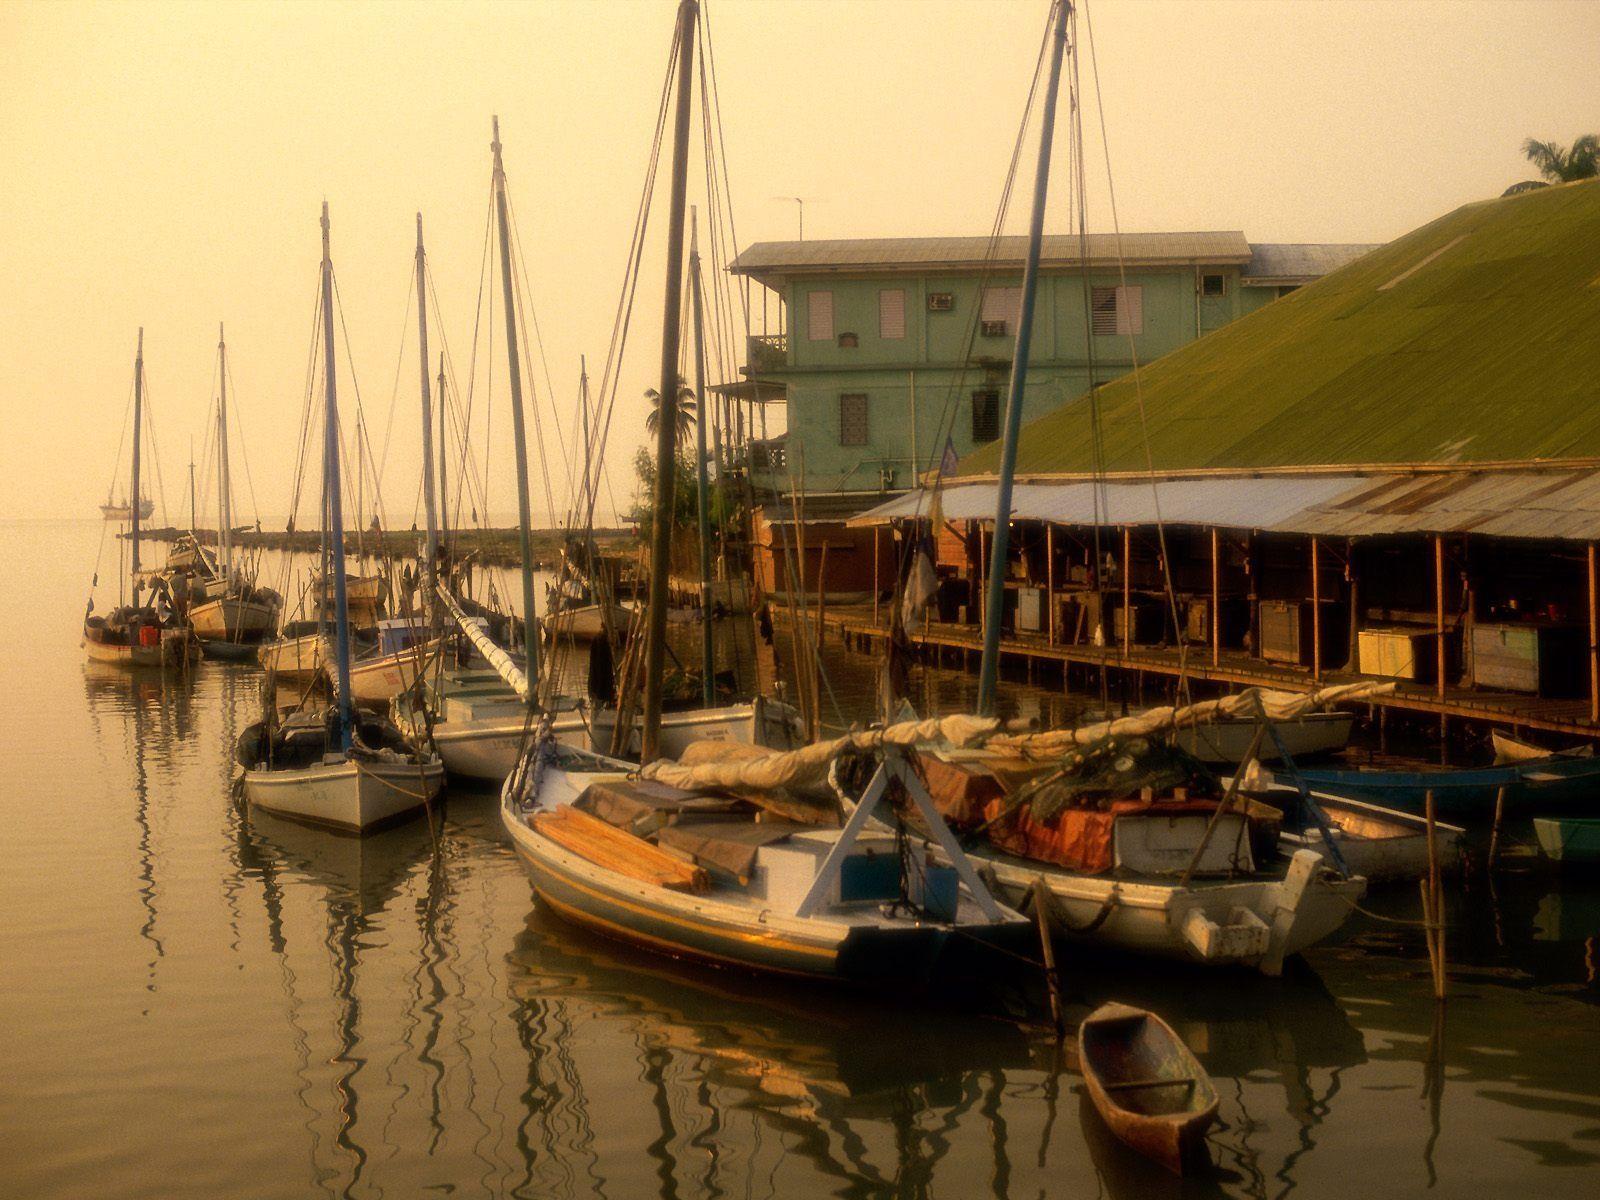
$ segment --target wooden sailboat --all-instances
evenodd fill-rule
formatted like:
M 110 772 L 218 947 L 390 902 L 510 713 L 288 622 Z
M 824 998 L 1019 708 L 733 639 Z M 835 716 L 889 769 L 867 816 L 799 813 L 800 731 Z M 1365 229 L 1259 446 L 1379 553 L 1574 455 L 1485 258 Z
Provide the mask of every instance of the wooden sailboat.
M 239 746 L 246 795 L 251 804 L 285 816 L 358 834 L 403 818 L 427 805 L 442 787 L 444 767 L 435 755 L 407 747 L 397 730 L 387 723 L 358 717 L 351 684 L 350 623 L 345 589 L 344 539 L 341 506 L 330 229 L 326 202 L 322 214 L 322 296 L 325 386 L 325 409 L 323 465 L 328 572 L 334 581 L 335 621 L 333 644 L 334 701 L 325 713 L 300 714 L 281 724 L 271 718 L 247 731 Z
M 204 654 L 219 657 L 253 656 L 255 647 L 274 633 L 281 599 L 272 591 L 259 588 L 236 571 L 233 559 L 233 541 L 227 391 L 228 375 L 225 336 L 219 324 L 218 358 L 220 387 L 217 420 L 218 547 L 215 579 L 205 587 L 202 600 L 189 606 L 188 619 Z
M 682 790 L 652 780 L 634 781 L 630 763 L 564 747 L 542 729 L 503 786 L 501 818 L 542 902 L 569 920 L 650 950 L 754 970 L 820 978 L 917 982 L 927 978 L 953 940 L 1010 941 L 1028 934 L 1026 919 L 997 903 L 962 852 L 898 747 L 884 748 L 872 781 L 841 829 L 830 802 L 788 801 L 708 790 Z M 646 771 L 657 765 L 663 742 L 662 692 L 675 440 L 675 409 L 689 128 L 698 2 L 681 0 L 677 14 L 676 102 L 662 357 L 662 386 L 644 684 L 642 755 Z M 884 800 L 892 782 L 907 792 L 927 825 L 927 836 L 915 837 Z M 933 843 L 947 856 L 943 864 L 930 857 Z
M 141 523 L 148 513 L 143 503 L 128 508 L 130 561 L 131 603 L 119 605 L 104 616 L 94 614 L 92 593 L 84 618 L 83 645 L 89 659 L 129 667 L 171 668 L 186 665 L 191 651 L 188 633 L 158 611 L 156 586 L 141 571 Z M 136 353 L 133 400 L 131 494 L 141 497 L 141 446 L 143 437 L 144 366 L 143 357 L 143 332 L 140 328 Z
M 1212 1081 L 1181 1039 L 1164 1020 L 1145 1010 L 1114 1003 L 1101 1006 L 1081 1023 L 1078 1036 L 1080 1064 L 1092 1102 L 1112 1132 L 1127 1145 L 1177 1174 L 1206 1161 L 1204 1134 L 1216 1118 L 1220 1101 Z

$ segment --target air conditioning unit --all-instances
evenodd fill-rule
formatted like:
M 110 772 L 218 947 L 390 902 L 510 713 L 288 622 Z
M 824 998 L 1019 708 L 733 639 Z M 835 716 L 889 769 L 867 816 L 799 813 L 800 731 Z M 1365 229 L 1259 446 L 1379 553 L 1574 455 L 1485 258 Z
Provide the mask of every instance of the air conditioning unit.
M 927 299 L 927 306 L 929 311 L 940 312 L 952 311 L 954 306 L 954 297 L 952 292 L 929 292 Z
M 1009 331 L 1006 320 L 982 320 L 981 325 L 981 334 L 986 337 L 1005 337 Z

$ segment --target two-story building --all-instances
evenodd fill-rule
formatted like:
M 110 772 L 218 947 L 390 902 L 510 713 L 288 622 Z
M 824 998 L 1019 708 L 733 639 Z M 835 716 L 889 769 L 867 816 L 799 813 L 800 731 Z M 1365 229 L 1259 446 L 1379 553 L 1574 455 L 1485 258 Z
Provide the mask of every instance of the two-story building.
M 791 474 L 811 493 L 875 493 L 909 487 L 915 474 L 938 462 L 948 436 L 958 456 L 997 438 L 1017 329 L 1024 238 L 1002 237 L 993 256 L 987 237 L 765 242 L 749 246 L 729 268 L 775 293 L 780 333 L 752 339 L 746 376 L 783 387 L 788 429 L 772 448 L 782 452 L 779 486 L 787 490 Z M 1087 273 L 1076 235 L 1044 238 L 1025 421 L 1085 394 L 1092 382 L 1105 382 L 1219 327 L 1369 251 L 1369 245 L 1253 245 L 1236 232 L 1123 234 L 1103 235 L 1089 236 Z
M 938 464 L 948 442 L 958 457 L 999 438 L 1019 318 L 1024 237 L 957 237 L 765 242 L 748 247 L 728 269 L 768 290 L 751 310 L 776 316 L 776 332 L 750 338 L 743 389 L 786 404 L 785 432 L 756 445 L 751 475 L 758 493 L 784 498 L 797 486 L 810 498 L 826 497 L 830 514 L 860 508 L 913 485 L 918 474 Z M 1251 244 L 1240 231 L 1047 236 L 1044 240 L 1023 419 L 1028 421 L 1080 398 L 1091 389 L 1217 329 L 1369 251 L 1370 244 Z

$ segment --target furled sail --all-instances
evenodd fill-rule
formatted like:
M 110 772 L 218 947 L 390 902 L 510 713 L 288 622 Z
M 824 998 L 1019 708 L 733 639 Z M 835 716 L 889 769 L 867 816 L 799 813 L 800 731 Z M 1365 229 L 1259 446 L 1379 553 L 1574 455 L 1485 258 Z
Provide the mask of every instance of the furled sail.
M 479 623 L 467 615 L 444 584 L 439 584 L 436 591 L 465 635 L 508 685 L 524 700 L 529 699 L 529 681 L 524 671 L 517 667 L 503 648 L 497 645 Z

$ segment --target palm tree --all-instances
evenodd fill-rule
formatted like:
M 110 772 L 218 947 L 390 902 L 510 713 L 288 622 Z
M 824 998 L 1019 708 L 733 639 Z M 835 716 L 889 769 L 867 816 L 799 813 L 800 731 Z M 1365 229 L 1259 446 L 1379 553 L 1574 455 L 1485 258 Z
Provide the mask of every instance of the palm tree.
M 684 449 L 694 434 L 697 417 L 697 400 L 693 391 L 680 376 L 677 396 L 675 442 L 679 450 Z M 658 437 L 661 407 L 659 391 L 650 388 L 645 394 L 652 406 L 646 418 L 646 430 L 651 437 Z
M 1507 189 L 1502 195 L 1512 195 L 1540 188 L 1552 183 L 1563 183 L 1600 177 L 1600 135 L 1588 134 L 1578 138 L 1566 149 L 1561 144 L 1528 138 L 1522 148 L 1524 154 L 1545 179 L 1524 181 Z

